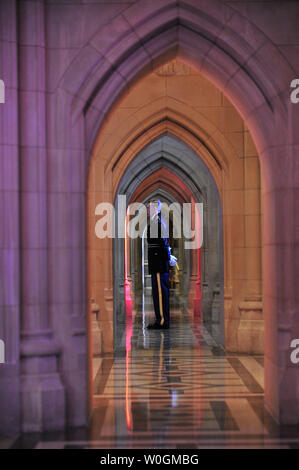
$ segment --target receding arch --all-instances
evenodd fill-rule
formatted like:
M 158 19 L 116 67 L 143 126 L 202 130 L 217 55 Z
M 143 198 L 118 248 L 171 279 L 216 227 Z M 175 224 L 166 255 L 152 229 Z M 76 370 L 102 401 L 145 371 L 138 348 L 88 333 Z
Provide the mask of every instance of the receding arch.
M 248 118 L 248 126 L 257 140 L 257 145 L 260 151 L 266 146 L 262 144 L 263 135 L 262 128 L 266 138 L 265 118 L 267 114 L 269 119 L 276 109 L 283 116 L 286 112 L 282 94 L 288 92 L 285 88 L 285 76 L 273 75 L 273 65 L 259 60 L 258 53 L 263 47 L 271 50 L 275 47 L 263 33 L 245 17 L 227 5 L 217 1 L 217 7 L 206 2 L 204 6 L 193 0 L 187 0 L 178 4 L 174 0 L 166 4 L 147 6 L 145 12 L 142 3 L 138 2 L 116 18 L 109 26 L 102 28 L 79 53 L 60 80 L 59 87 L 74 95 L 73 106 L 73 115 L 76 120 L 83 112 L 87 126 L 87 145 L 90 150 L 99 129 L 105 122 L 107 114 L 124 90 L 128 90 L 132 83 L 157 66 L 179 55 L 190 63 L 225 92 L 236 106 L 244 119 Z M 294 72 L 276 47 L 274 52 L 279 58 L 282 65 L 283 74 L 292 77 Z M 81 74 L 77 73 L 78 65 L 82 61 L 86 62 L 86 56 L 89 60 Z M 250 42 L 246 40 L 246 36 L 250 37 Z
M 204 301 L 205 299 L 204 311 L 208 314 L 211 309 L 213 292 L 217 284 L 223 289 L 222 260 L 223 256 L 222 249 L 222 226 L 219 230 L 218 224 L 222 219 L 221 214 L 221 207 L 217 188 L 207 168 L 194 152 L 172 135 L 167 134 L 159 137 L 139 152 L 127 167 L 123 174 L 114 196 L 114 202 L 116 214 L 118 210 L 118 195 L 123 194 L 127 195 L 127 203 L 131 201 L 139 186 L 144 187 L 144 182 L 153 175 L 158 176 L 161 169 L 166 169 L 184 183 L 180 186 L 186 185 L 191 200 L 192 195 L 196 202 L 201 202 L 209 206 L 209 213 L 204 210 L 204 236 L 206 240 L 203 259 L 203 271 L 205 284 Z M 114 316 L 115 328 L 123 329 L 125 320 L 124 299 L 125 293 L 124 288 L 125 284 L 124 271 L 124 240 L 116 238 L 113 242 L 114 276 Z M 157 182 L 158 189 L 163 188 L 163 180 Z M 195 269 L 193 282 L 197 281 Z M 114 337 L 120 339 L 116 330 Z M 116 232 L 118 232 L 118 225 L 116 220 Z M 208 226 L 212 229 L 208 234 Z M 153 186 L 149 191 L 154 191 Z M 163 178 L 167 186 L 167 180 Z M 214 220 L 208 221 L 208 217 Z
M 283 99 L 289 91 L 284 88 L 284 80 L 287 81 L 292 71 L 279 52 L 276 53 L 282 63 L 283 74 L 274 85 L 275 89 L 273 94 L 273 83 L 265 78 L 264 87 L 270 100 L 266 100 L 264 95 L 257 88 L 259 64 L 255 64 L 254 51 L 250 61 L 251 69 L 247 70 L 246 79 L 235 70 L 231 77 L 227 77 L 227 72 L 223 69 L 224 64 L 230 69 L 230 61 L 218 46 L 210 48 L 212 52 L 208 60 L 204 60 L 204 65 L 200 70 L 223 90 L 224 90 L 240 112 L 253 136 L 261 159 L 263 173 L 267 178 L 264 189 L 266 193 L 267 187 L 279 179 L 273 168 L 271 161 L 271 147 L 280 143 L 283 145 L 283 138 L 284 132 L 277 133 L 273 130 L 280 127 L 285 130 L 287 125 L 286 110 L 283 104 Z M 108 101 L 99 107 L 101 96 L 97 95 L 99 99 L 96 106 L 90 106 L 84 115 L 86 143 L 88 150 L 93 146 L 99 128 L 103 129 L 109 120 L 108 111 L 112 107 L 121 89 L 128 89 L 128 83 L 133 83 L 133 78 L 142 76 L 140 70 L 146 71 L 141 67 L 132 74 L 128 68 L 129 82 L 125 82 L 117 77 L 110 89 L 114 102 L 111 101 L 107 93 L 108 88 L 101 88 L 102 94 Z M 179 53 L 190 63 L 198 67 L 204 55 L 201 51 L 193 51 L 189 48 L 187 39 L 194 43 L 194 35 L 192 39 L 184 32 L 185 45 L 179 51 L 176 45 L 176 37 L 171 45 L 170 36 L 166 39 L 167 44 L 163 52 L 159 48 L 160 60 L 156 63 L 162 63 L 170 57 L 174 57 Z M 269 406 L 275 415 L 278 406 L 271 394 L 270 388 L 266 385 L 266 394 Z M 275 369 L 276 359 L 274 340 L 270 338 L 271 346 L 271 358 L 268 362 L 269 366 L 269 371 Z M 264 258 L 264 272 L 268 272 L 270 265 L 268 253 Z M 271 324 L 270 300 L 267 301 L 267 312 L 268 324 Z M 246 26 L 252 27 L 251 31 L 257 31 L 258 38 L 264 38 L 254 26 L 245 22 Z M 276 204 L 271 199 L 265 207 L 267 211 Z M 268 372 L 266 384 L 271 383 L 273 374 Z M 272 44 L 266 39 L 264 45 L 271 48 Z M 244 89 L 248 90 L 246 97 L 242 96 Z M 276 256 L 280 259 L 282 255 L 278 250 Z M 268 227 L 264 227 L 264 233 L 268 233 Z M 266 124 L 275 121 L 275 126 Z M 133 65 L 136 56 L 131 57 Z M 231 236 L 225 230 L 225 237 Z M 129 52 L 126 57 L 129 63 Z M 256 96 L 258 100 L 250 100 Z M 224 268 L 230 270 L 230 265 Z M 271 59 L 268 66 L 271 68 Z M 233 35 L 228 34 L 231 39 Z
M 220 191 L 222 185 L 220 178 L 220 170 L 227 172 L 229 168 L 229 160 L 236 157 L 236 153 L 229 141 L 219 131 L 214 125 L 198 113 L 193 111 L 186 107 L 180 104 L 179 108 L 172 103 L 172 107 L 164 108 L 157 100 L 153 114 L 150 106 L 148 107 L 148 115 L 144 119 L 144 111 L 147 111 L 147 106 L 141 112 L 137 112 L 134 120 L 128 119 L 124 125 L 119 127 L 119 134 L 112 141 L 110 138 L 110 131 L 106 134 L 104 129 L 102 134 L 100 133 L 95 143 L 93 154 L 94 159 L 105 159 L 104 172 L 115 171 L 117 174 L 117 163 L 121 161 L 119 168 L 121 168 L 127 163 L 124 163 L 132 153 L 136 153 L 149 143 L 160 136 L 163 133 L 167 132 L 171 133 L 185 143 L 196 152 L 200 153 L 203 160 L 211 172 Z M 135 118 L 139 123 L 136 127 L 135 123 Z M 117 179 L 119 180 L 121 176 L 121 171 Z M 184 108 L 185 114 L 181 113 Z
M 153 198 L 159 198 L 167 216 L 172 253 L 177 257 L 179 268 L 170 271 L 170 305 L 171 311 L 175 310 L 182 315 L 193 317 L 193 297 L 191 275 L 193 267 L 192 264 L 193 258 L 192 251 L 184 250 L 185 237 L 182 228 L 182 205 L 189 202 L 193 199 L 192 194 L 180 179 L 173 173 L 168 170 L 162 169 L 151 174 L 138 189 L 137 193 L 133 195 L 131 202 L 138 200 L 146 204 Z M 147 244 L 146 235 L 147 221 L 145 217 L 141 221 L 141 227 L 144 228 L 141 239 L 133 240 L 131 239 L 129 244 L 130 250 L 130 275 L 131 292 L 134 298 L 135 309 L 142 314 L 143 325 L 145 320 L 146 309 L 151 308 L 152 302 L 150 283 L 150 277 L 147 268 Z M 172 237 L 173 230 L 177 230 L 181 233 L 181 237 L 177 239 Z M 181 186 L 181 192 L 180 194 L 174 186 L 175 182 Z M 142 266 L 139 264 L 142 259 Z

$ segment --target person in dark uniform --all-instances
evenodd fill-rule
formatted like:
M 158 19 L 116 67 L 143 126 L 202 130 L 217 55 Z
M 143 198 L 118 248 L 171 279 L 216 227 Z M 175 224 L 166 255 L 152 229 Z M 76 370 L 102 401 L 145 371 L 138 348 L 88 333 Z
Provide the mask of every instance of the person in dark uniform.
M 156 321 L 146 327 L 149 329 L 168 329 L 170 324 L 169 301 L 169 263 L 171 255 L 171 251 L 168 243 L 166 222 L 161 218 L 161 204 L 160 200 L 151 200 L 148 206 L 148 210 L 149 222 L 147 228 L 148 258 L 148 268 L 151 275 L 152 287 L 152 292 Z

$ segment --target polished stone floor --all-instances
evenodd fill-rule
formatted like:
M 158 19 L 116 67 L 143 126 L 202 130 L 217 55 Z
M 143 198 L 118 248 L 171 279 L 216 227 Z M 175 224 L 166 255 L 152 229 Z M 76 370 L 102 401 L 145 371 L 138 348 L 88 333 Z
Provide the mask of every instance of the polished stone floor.
M 116 354 L 94 359 L 93 364 L 94 392 L 94 407 L 89 429 L 74 430 L 67 433 L 21 436 L 14 440 L 3 442 L 0 446 L 37 448 L 147 448 L 189 449 L 196 448 L 299 448 L 299 427 L 280 428 L 264 407 L 263 382 L 263 356 L 226 354 L 223 347 L 217 340 L 219 333 L 216 326 L 204 325 L 179 309 L 172 309 L 170 330 L 147 330 L 146 325 L 153 317 L 152 313 L 144 309 L 128 321 Z

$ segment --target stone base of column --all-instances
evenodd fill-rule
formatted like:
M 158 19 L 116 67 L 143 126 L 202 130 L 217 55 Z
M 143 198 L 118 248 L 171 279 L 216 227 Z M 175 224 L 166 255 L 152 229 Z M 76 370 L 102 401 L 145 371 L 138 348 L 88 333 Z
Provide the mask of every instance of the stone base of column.
M 194 318 L 198 319 L 201 318 L 201 298 L 194 298 L 193 301 L 193 310 Z
M 99 308 L 98 304 L 94 303 L 92 303 L 92 350 L 93 356 L 101 356 L 103 351 L 102 350 L 102 343 L 103 345 L 102 336 L 102 330 L 99 326 L 98 318 L 99 312 Z
M 225 288 L 224 295 L 224 316 L 225 338 L 225 347 L 226 351 L 231 352 L 237 352 L 238 350 L 237 336 L 236 333 L 238 327 L 239 321 L 239 314 L 237 319 L 235 313 L 233 310 L 233 303 L 232 296 L 230 288 Z
M 113 320 L 114 305 L 114 301 L 113 292 L 111 289 L 104 289 L 104 307 L 105 313 L 104 318 Z
M 220 286 L 216 286 L 213 291 L 212 310 L 212 322 L 215 323 L 219 323 L 220 321 Z
M 193 302 L 193 306 L 194 318 L 199 319 L 202 317 L 202 302 L 201 289 L 201 285 L 200 281 L 196 281 L 195 297 Z
M 197 277 L 193 275 L 191 275 L 190 280 L 190 287 L 188 295 L 188 308 L 191 310 L 193 310 L 193 304 L 196 293 L 196 283 Z
M 299 425 L 299 396 L 298 373 L 298 364 L 293 364 L 291 363 L 286 365 L 286 367 L 283 373 L 281 373 L 282 377 L 279 390 L 280 394 L 280 401 L 279 418 L 280 424 L 291 425 Z M 289 355 L 289 350 L 285 350 L 285 356 Z
M 264 354 L 264 330 L 263 309 L 263 305 L 259 297 L 247 299 L 239 304 L 240 318 L 237 334 L 238 352 L 250 354 Z
M 19 372 L 16 366 L 9 364 L 1 364 L 1 376 L 0 399 L 0 436 L 6 436 L 19 434 L 20 430 L 20 383 L 19 376 L 12 372 Z
M 201 288 L 201 284 L 197 277 L 192 275 L 190 281 L 190 288 L 188 296 L 188 305 L 189 311 L 190 309 L 193 314 L 194 318 L 198 318 L 197 319 L 201 318 L 202 314 L 202 301 Z
M 21 346 L 21 432 L 42 432 L 64 430 L 66 423 L 66 413 L 65 390 L 60 378 L 57 368 L 58 367 L 57 360 L 60 353 L 60 348 L 54 341 L 47 339 L 41 340 L 31 340 L 23 342 Z
M 133 304 L 133 303 L 131 295 L 131 284 L 129 280 L 127 278 L 125 281 L 125 310 L 126 316 L 132 317 L 130 316 L 132 316 Z

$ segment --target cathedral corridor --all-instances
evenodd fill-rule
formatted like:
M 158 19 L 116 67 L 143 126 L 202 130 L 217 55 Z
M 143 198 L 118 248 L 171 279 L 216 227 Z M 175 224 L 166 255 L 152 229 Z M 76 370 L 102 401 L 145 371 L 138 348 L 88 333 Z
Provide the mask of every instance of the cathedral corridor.
M 0 387 L 0 448 L 135 448 L 299 448 L 299 118 L 299 94 L 298 29 L 299 2 L 268 0 L 0 0 Z M 156 244 L 148 234 L 149 219 L 170 229 Z M 146 211 L 153 200 L 161 211 L 151 215 Z

